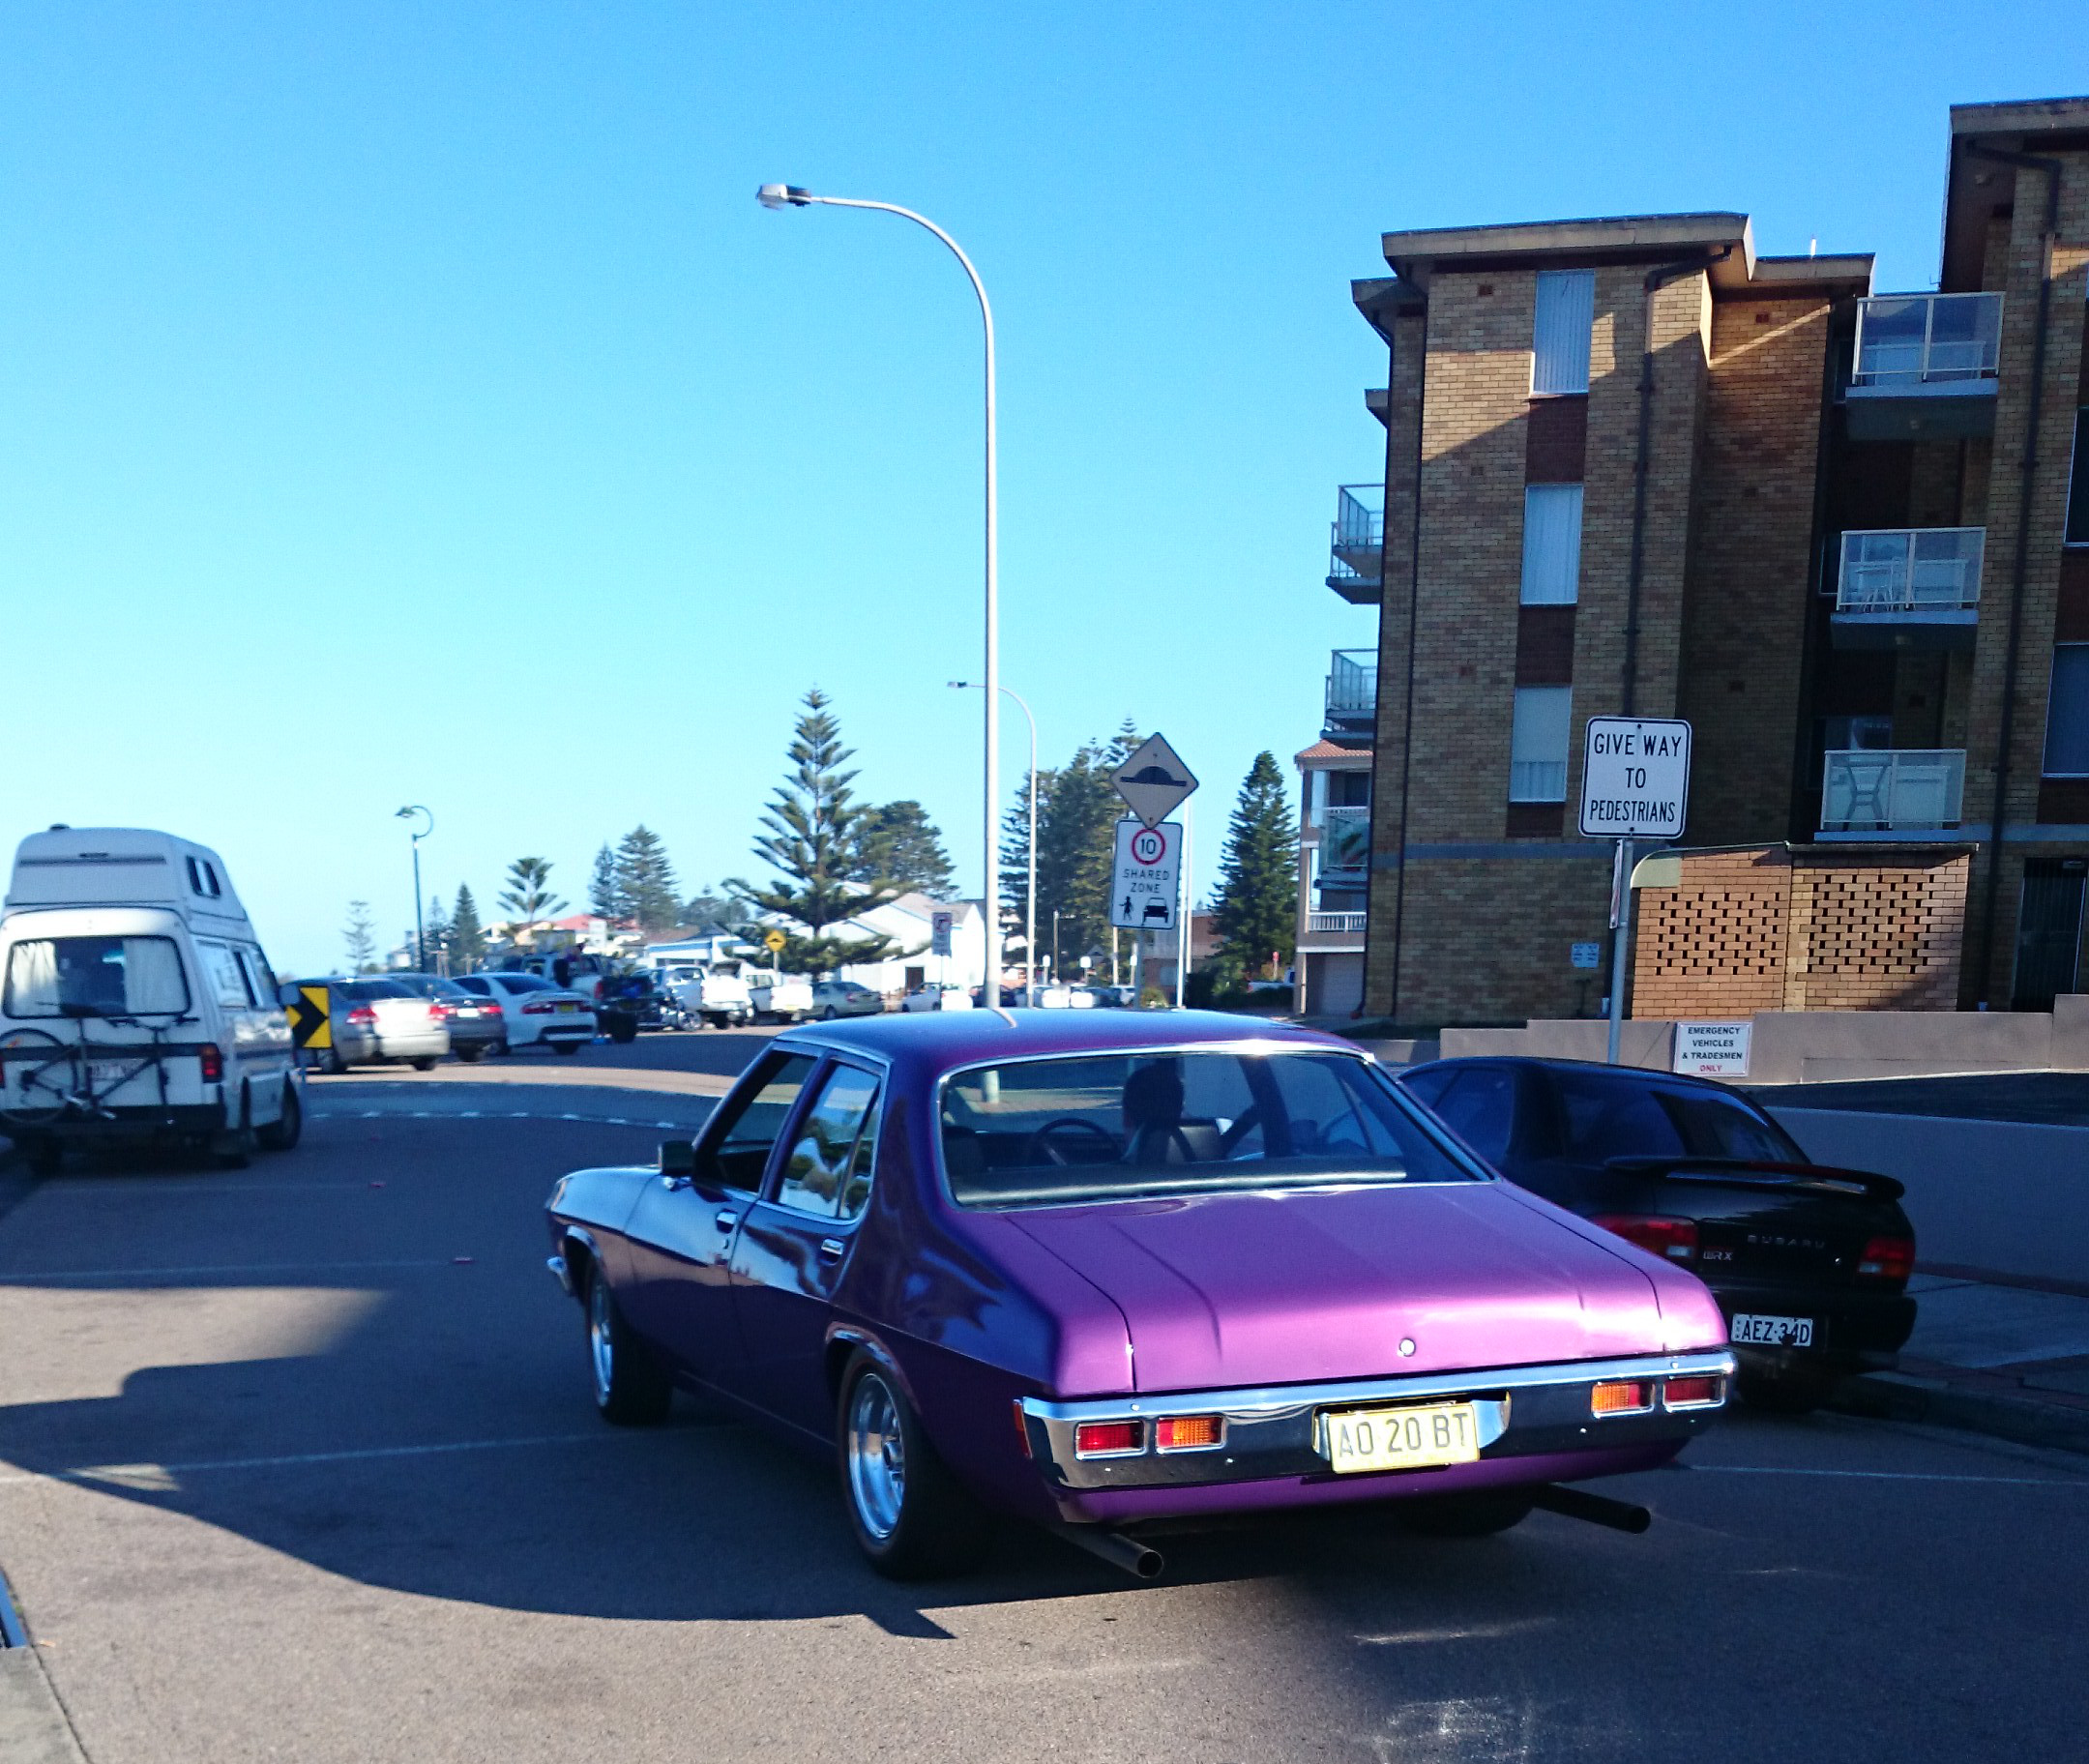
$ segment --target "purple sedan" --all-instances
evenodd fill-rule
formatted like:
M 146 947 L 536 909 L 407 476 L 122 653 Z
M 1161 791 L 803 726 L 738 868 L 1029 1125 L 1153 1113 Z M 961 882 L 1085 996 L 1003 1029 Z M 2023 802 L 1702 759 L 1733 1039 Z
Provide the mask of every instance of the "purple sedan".
M 1499 1179 L 1409 1102 L 1368 1057 L 1338 1039 L 1215 1014 L 976 1011 L 809 1025 L 777 1037 L 690 1143 L 663 1145 L 660 1167 L 587 1168 L 562 1178 L 548 1201 L 552 1271 L 584 1307 L 597 1406 L 614 1424 L 658 1423 L 678 1385 L 725 1400 L 834 1458 L 856 1537 L 874 1567 L 898 1578 L 956 1572 L 978 1556 L 995 1513 L 1038 1520 L 1141 1574 L 1161 1568 L 1140 1528 L 1250 1511 L 1376 1501 L 1418 1529 L 1470 1536 L 1513 1525 L 1536 1505 L 1641 1530 L 1643 1511 L 1561 1484 L 1662 1464 L 1723 1405 L 1733 1364 L 1720 1308 L 1696 1278 Z

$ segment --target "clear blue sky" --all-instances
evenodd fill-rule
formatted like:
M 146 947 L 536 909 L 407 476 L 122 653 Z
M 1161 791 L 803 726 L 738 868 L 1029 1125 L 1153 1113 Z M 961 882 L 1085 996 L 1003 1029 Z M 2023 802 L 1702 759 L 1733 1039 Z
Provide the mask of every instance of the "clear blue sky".
M 2089 90 L 2080 4 L 1849 6 L 1663 6 L 967 7 L 335 4 L 14 7 L 0 35 L 0 607 L 11 761 L 0 774 L 5 837 L 56 821 L 163 826 L 221 848 L 280 966 L 333 965 L 348 899 L 368 898 L 388 938 L 412 917 L 400 803 L 430 805 L 429 887 L 491 899 L 509 859 L 541 853 L 576 901 L 594 850 L 642 819 L 663 836 L 687 886 L 751 871 L 749 838 L 806 686 L 833 694 L 871 798 L 921 798 L 977 888 L 979 702 L 943 683 L 978 671 L 977 322 L 958 271 L 927 235 L 881 216 L 758 210 L 752 189 L 770 178 L 920 207 L 965 242 L 995 296 L 1003 351 L 1005 668 L 1038 709 L 1047 763 L 1128 718 L 1167 733 L 1203 778 L 1199 869 L 1256 749 L 1287 755 L 1315 736 L 1327 650 L 1374 641 L 1373 620 L 1321 586 L 1336 485 L 1378 475 L 1383 433 L 1361 404 L 1385 359 L 1347 300 L 1385 228 L 1673 209 L 1749 210 L 1761 250 L 1876 250 L 1883 288 L 1933 281 L 1948 103 Z

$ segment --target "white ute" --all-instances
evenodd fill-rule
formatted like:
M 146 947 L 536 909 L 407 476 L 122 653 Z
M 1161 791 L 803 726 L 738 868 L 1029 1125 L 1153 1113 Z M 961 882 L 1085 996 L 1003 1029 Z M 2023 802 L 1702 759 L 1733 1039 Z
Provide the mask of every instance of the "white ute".
M 278 984 L 217 853 L 162 832 L 55 827 L 20 842 L 0 921 L 0 1127 L 37 1171 L 54 1171 L 68 1147 L 159 1142 L 210 1151 L 228 1165 L 244 1164 L 254 1146 L 288 1150 L 300 1137 L 303 1109 L 289 1023 L 278 1001 Z

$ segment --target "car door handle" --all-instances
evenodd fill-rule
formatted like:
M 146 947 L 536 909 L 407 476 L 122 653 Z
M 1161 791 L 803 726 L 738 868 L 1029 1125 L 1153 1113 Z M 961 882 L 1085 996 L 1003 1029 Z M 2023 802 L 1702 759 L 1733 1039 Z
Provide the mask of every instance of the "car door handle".
M 818 1253 L 821 1260 L 830 1263 L 839 1262 L 845 1252 L 846 1246 L 842 1240 L 831 1238 L 822 1239 L 818 1246 Z
M 737 1225 L 740 1216 L 737 1211 L 730 1209 L 721 1209 L 716 1216 L 715 1224 L 720 1233 L 730 1233 Z

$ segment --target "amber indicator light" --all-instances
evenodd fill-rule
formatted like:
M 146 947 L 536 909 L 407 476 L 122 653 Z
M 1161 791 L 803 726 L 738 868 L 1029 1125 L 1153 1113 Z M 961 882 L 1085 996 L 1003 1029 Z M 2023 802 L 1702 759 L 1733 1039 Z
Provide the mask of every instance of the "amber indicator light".
M 1222 1419 L 1216 1414 L 1163 1419 L 1157 1424 L 1157 1444 L 1161 1452 L 1215 1447 L 1222 1442 Z
M 1593 1386 L 1591 1399 L 1592 1414 L 1600 1415 L 1643 1412 L 1653 1407 L 1653 1390 L 1650 1381 L 1619 1381 L 1600 1383 Z

